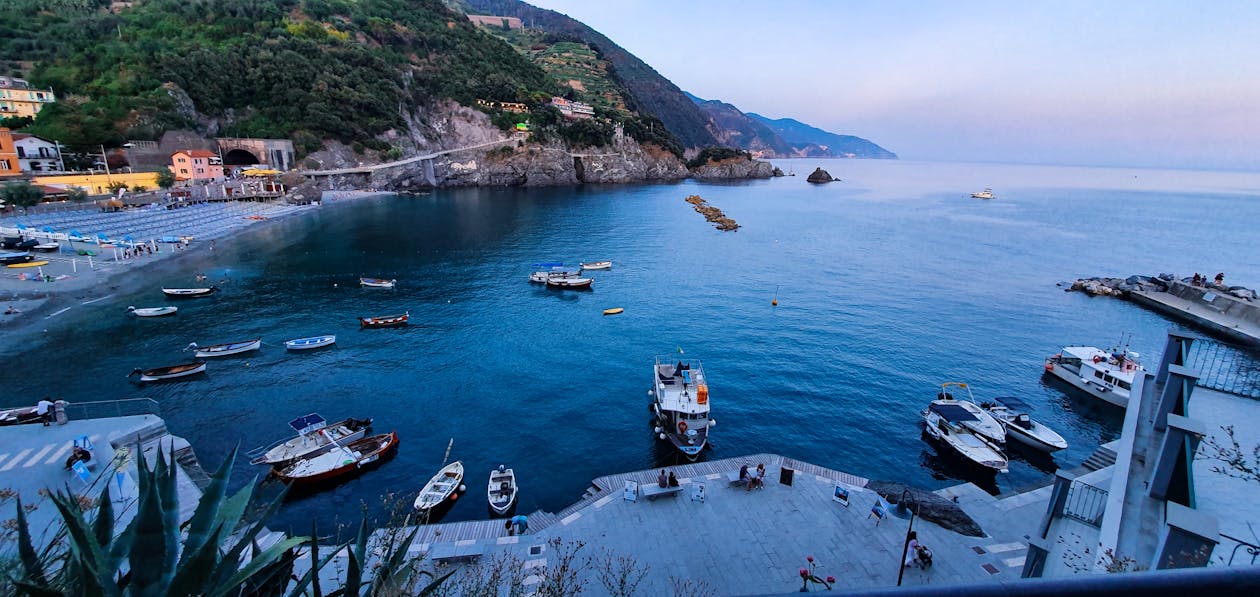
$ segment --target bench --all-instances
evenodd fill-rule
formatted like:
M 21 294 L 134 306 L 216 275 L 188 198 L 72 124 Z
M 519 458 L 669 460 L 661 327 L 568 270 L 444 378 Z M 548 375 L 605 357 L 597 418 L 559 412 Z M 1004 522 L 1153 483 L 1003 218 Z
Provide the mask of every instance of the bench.
M 748 478 L 741 479 L 739 470 L 727 472 L 726 477 L 730 486 L 742 487 L 746 486 L 748 482 Z
M 659 484 L 639 484 L 640 494 L 650 500 L 654 500 L 659 497 L 666 496 L 674 497 L 682 493 L 682 486 L 670 487 L 660 487 Z
M 464 544 L 450 543 L 441 543 L 432 546 L 427 555 L 435 564 L 442 565 L 471 562 L 476 560 L 485 553 L 485 547 L 477 543 Z

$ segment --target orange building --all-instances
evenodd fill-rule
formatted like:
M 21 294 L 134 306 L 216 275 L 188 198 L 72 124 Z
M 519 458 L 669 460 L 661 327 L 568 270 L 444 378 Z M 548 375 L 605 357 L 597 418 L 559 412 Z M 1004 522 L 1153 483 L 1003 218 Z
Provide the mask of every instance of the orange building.
M 10 129 L 4 127 L 0 127 L 0 178 L 20 176 L 21 172 L 18 156 L 12 135 Z
M 171 155 L 172 163 L 170 168 L 177 181 L 209 181 L 224 179 L 224 172 L 221 159 L 217 153 L 206 150 L 180 150 Z

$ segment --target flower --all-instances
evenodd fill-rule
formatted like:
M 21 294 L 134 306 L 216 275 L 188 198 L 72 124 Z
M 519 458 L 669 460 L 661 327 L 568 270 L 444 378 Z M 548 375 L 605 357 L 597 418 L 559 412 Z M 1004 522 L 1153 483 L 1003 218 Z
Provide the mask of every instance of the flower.
M 828 584 L 832 584 L 835 583 L 835 579 L 836 580 L 834 576 L 828 576 L 827 575 L 826 580 Z
M 808 562 L 813 563 L 814 561 L 814 560 L 813 556 L 807 556 L 807 558 L 806 558 Z
M 799 569 L 799 574 L 802 578 L 806 578 L 809 574 L 807 569 L 803 568 Z

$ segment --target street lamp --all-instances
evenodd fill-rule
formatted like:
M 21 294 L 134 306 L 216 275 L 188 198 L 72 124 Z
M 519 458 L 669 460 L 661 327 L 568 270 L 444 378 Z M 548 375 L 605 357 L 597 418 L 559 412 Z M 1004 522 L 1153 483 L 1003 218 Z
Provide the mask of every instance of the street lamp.
M 904 519 L 908 517 L 909 521 L 903 545 L 903 551 L 898 562 L 899 573 L 898 574 L 897 586 L 901 586 L 904 572 L 907 553 L 914 522 L 919 510 L 919 504 L 908 488 L 903 490 L 902 494 L 897 504 L 891 511 L 893 515 Z M 914 500 L 914 509 L 912 512 L 906 505 L 907 498 Z

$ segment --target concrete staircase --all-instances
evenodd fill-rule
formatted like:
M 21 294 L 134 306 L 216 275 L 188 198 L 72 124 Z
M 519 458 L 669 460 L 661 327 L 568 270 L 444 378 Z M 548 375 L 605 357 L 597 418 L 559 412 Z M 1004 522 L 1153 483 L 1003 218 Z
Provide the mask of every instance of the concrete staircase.
M 1092 471 L 1096 471 L 1116 464 L 1117 453 L 1111 448 L 1104 446 L 1100 446 L 1091 456 L 1082 463 L 1082 468 Z

